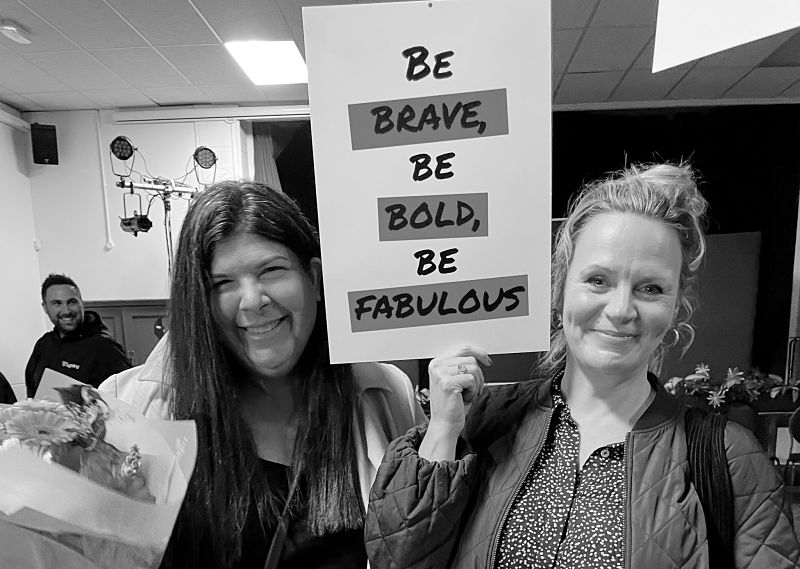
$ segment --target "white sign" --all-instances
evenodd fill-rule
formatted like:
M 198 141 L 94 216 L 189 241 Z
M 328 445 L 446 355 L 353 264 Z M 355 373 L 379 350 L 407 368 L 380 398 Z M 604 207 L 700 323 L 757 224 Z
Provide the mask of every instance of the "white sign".
M 480 346 L 493 353 L 547 350 L 549 340 L 551 177 L 550 3 L 525 0 L 440 0 L 436 1 L 303 8 L 312 133 L 330 351 L 333 363 L 433 357 L 464 343 Z
M 740 45 L 773 35 L 800 26 L 800 2 L 796 0 L 659 0 L 653 63 L 653 73 Z

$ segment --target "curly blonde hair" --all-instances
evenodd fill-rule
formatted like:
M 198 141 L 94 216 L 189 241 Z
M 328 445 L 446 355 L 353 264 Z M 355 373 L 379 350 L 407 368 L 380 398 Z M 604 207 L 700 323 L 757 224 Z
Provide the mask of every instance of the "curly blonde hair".
M 694 340 L 694 329 L 689 323 L 696 306 L 694 295 L 697 273 L 705 253 L 704 218 L 708 204 L 698 189 L 694 172 L 688 164 L 654 164 L 632 166 L 605 179 L 589 183 L 573 199 L 568 209 L 568 216 L 557 232 L 552 258 L 551 291 L 551 308 L 554 315 L 560 315 L 563 309 L 566 276 L 572 260 L 575 244 L 584 226 L 597 215 L 612 213 L 633 213 L 661 222 L 676 229 L 680 238 L 682 253 L 677 312 L 673 325 L 677 336 L 676 342 L 670 345 L 660 344 L 650 358 L 649 370 L 656 374 L 660 372 L 665 348 L 684 343 L 684 352 Z M 555 325 L 551 327 L 550 349 L 539 364 L 539 371 L 547 377 L 565 366 L 568 348 L 563 330 Z

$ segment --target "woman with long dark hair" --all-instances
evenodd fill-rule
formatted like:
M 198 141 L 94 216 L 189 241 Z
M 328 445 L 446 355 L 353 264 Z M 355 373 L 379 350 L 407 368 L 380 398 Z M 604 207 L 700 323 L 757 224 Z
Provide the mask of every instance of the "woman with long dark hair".
M 249 182 L 222 182 L 202 192 L 190 207 L 182 227 L 174 265 L 168 338 L 153 357 L 164 358 L 167 387 L 151 378 L 160 363 L 151 361 L 140 370 L 116 377 L 108 390 L 153 416 L 153 409 L 175 419 L 195 419 L 198 429 L 198 455 L 195 470 L 164 561 L 164 567 L 262 568 L 271 561 L 274 567 L 364 568 L 363 522 L 368 491 L 388 442 L 425 418 L 415 401 L 409 379 L 394 366 L 376 363 L 332 365 L 329 360 L 322 294 L 320 254 L 316 232 L 291 199 L 260 184 Z

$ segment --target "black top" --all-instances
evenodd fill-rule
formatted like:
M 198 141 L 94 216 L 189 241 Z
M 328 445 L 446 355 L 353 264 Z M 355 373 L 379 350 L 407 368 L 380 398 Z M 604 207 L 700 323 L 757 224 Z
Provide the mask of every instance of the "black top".
M 606 569 L 622 569 L 624 565 L 625 537 L 625 480 L 624 441 L 597 448 L 582 466 L 579 462 L 580 433 L 560 390 L 560 378 L 551 383 L 554 411 L 545 443 L 535 463 L 515 497 L 501 534 L 497 567 L 501 569 L 587 569 L 599 567 Z
M 366 567 L 367 559 L 362 529 L 341 531 L 337 533 L 320 536 L 311 535 L 309 525 L 303 520 L 291 520 L 278 568 L 283 569 L 362 569 Z M 255 506 L 251 506 L 242 536 L 242 558 L 238 569 L 263 569 L 272 538 L 273 528 L 261 528 Z M 269 486 L 277 491 L 280 496 L 288 494 L 290 483 L 290 467 L 265 460 L 261 460 L 260 463 Z M 304 488 L 301 481 L 300 488 L 302 496 Z
M 16 402 L 16 397 L 13 390 L 8 382 L 2 373 L 0 373 L 0 403 L 8 404 L 12 404 Z
M 44 369 L 49 368 L 64 374 L 84 383 L 97 387 L 109 376 L 129 368 L 131 364 L 122 346 L 111 337 L 106 326 L 96 312 L 86 310 L 83 323 L 77 330 L 66 334 L 62 337 L 55 328 L 41 337 L 35 345 L 25 370 L 25 380 L 28 397 L 33 397 L 41 379 Z

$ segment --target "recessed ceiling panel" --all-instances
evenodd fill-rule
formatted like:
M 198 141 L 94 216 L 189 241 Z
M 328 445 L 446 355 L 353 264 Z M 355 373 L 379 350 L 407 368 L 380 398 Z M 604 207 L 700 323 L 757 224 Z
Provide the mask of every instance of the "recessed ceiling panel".
M 171 64 L 154 49 L 149 47 L 100 50 L 92 50 L 90 53 L 110 69 L 124 78 L 134 87 L 151 87 L 155 86 L 166 87 L 182 87 L 191 84 Z
M 102 108 L 146 107 L 154 104 L 152 100 L 147 97 L 140 91 L 136 89 L 110 89 L 106 90 L 99 90 L 83 91 L 83 94 L 93 100 Z
M 74 89 L 96 89 L 125 88 L 130 86 L 125 80 L 115 74 L 87 53 L 83 51 L 70 51 L 68 52 L 27 54 L 26 58 L 37 66 L 60 80 Z
M 46 91 L 66 91 L 70 88 L 58 79 L 42 70 L 29 61 L 18 55 L 1 55 L 0 60 L 0 85 L 12 91 L 19 93 Z
M 250 80 L 222 45 L 208 45 L 206 46 L 190 46 L 164 47 L 159 50 L 181 73 L 195 85 L 253 85 Z
M 272 0 L 239 0 L 235 2 L 222 2 L 218 0 L 194 0 L 194 4 L 200 11 L 214 30 L 225 42 L 232 41 L 263 40 L 261 41 L 292 40 L 293 38 L 281 12 Z
M 657 7 L 657 0 L 602 0 L 591 22 L 593 27 L 634 26 L 649 26 L 656 21 Z M 560 0 L 553 0 L 554 5 Z
M 25 4 L 42 16 L 65 35 L 85 49 L 100 48 L 142 46 L 146 45 L 144 39 L 138 34 L 107 4 L 102 0 L 22 0 Z
M 159 105 L 181 105 L 204 104 L 211 103 L 207 96 L 195 87 L 144 87 L 139 89 L 149 98 Z
M 725 91 L 750 71 L 750 68 L 729 68 L 725 67 L 717 68 L 707 68 L 699 69 L 695 66 L 666 97 L 670 99 L 713 99 L 720 98 Z
M 623 75 L 623 71 L 609 71 L 605 72 L 579 73 L 570 73 L 565 75 L 555 97 L 555 104 L 597 103 L 607 101 L 611 93 L 618 83 Z
M 634 61 L 653 35 L 653 29 L 646 27 L 630 27 L 626 28 L 592 28 L 585 33 L 569 66 L 568 71 L 574 73 L 619 70 L 626 70 Z
M 675 85 L 685 74 L 687 70 L 667 70 L 653 75 L 649 69 L 630 69 L 612 95 L 610 101 L 660 101 Z
M 768 69 L 756 68 L 724 94 L 724 98 L 767 98 L 776 97 L 800 79 L 800 67 L 796 68 L 774 68 Z
M 755 66 L 759 64 L 791 37 L 795 30 L 775 35 L 742 45 L 707 56 L 698 61 L 697 66 L 701 68 L 706 67 L 736 67 Z
M 267 98 L 258 88 L 238 85 L 211 85 L 200 87 L 201 91 L 207 96 L 212 103 L 222 104 L 243 103 L 259 103 L 264 104 L 268 102 Z
M 565 69 L 582 33 L 582 30 L 574 29 L 569 30 L 557 30 L 552 32 L 552 68 L 554 76 L 560 75 Z
M 9 93 L 0 95 L 0 101 L 1 101 L 20 111 L 32 111 L 36 109 L 36 104 L 23 96 L 15 93 Z
M 552 25 L 554 30 L 584 28 L 592 15 L 597 4 L 597 0 L 553 0 L 551 3 Z
M 218 40 L 202 19 L 186 0 L 106 0 L 134 27 L 150 42 L 156 46 L 189 45 L 218 43 Z M 221 4 L 229 4 L 225 0 L 221 0 Z
M 279 85 L 261 86 L 257 88 L 271 101 L 288 102 L 308 102 L 308 88 L 307 84 L 294 84 L 290 85 Z
M 87 110 L 96 108 L 95 102 L 77 91 L 69 91 L 65 92 L 39 93 L 25 94 L 25 96 L 33 102 L 37 110 L 78 110 L 83 109 Z
M 1 0 L 0 5 L 0 17 L 12 20 L 26 30 L 26 36 L 33 42 L 29 44 L 19 44 L 0 34 L 0 44 L 8 48 L 13 52 L 22 53 L 76 49 L 78 46 L 56 30 L 49 24 L 23 5 L 12 0 Z

